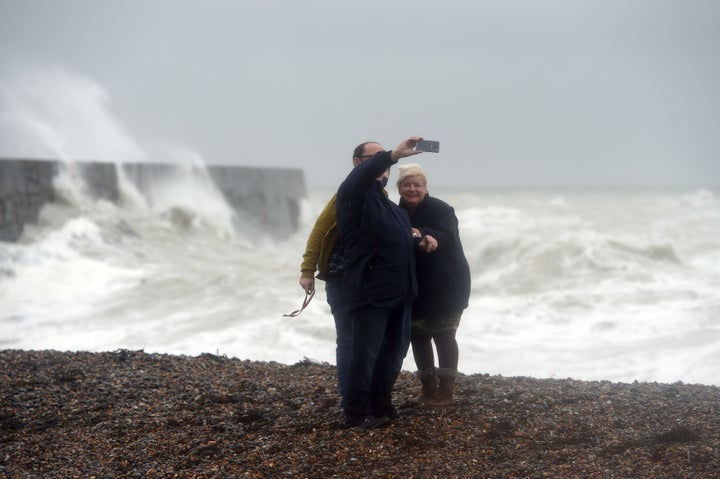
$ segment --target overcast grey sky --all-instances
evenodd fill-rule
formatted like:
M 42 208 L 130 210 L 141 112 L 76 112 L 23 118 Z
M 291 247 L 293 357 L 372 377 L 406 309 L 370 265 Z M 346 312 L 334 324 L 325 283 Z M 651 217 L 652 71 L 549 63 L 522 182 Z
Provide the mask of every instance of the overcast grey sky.
M 19 127 L 8 128 L 13 81 L 23 83 L 23 75 L 45 77 L 45 83 L 28 79 L 24 84 L 51 91 L 57 70 L 101 87 L 106 108 L 138 145 L 163 144 L 194 151 L 211 163 L 303 168 L 310 187 L 336 186 L 350 169 L 353 146 L 372 138 L 390 149 L 407 136 L 416 134 L 441 141 L 441 154 L 414 157 L 427 169 L 431 185 L 461 188 L 519 186 L 603 187 L 646 186 L 717 187 L 720 183 L 720 2 L 715 0 L 465 0 L 461 1 L 389 0 L 342 1 L 334 0 L 0 0 L 0 108 L 4 108 L 5 135 L 0 131 L 0 155 L 32 154 L 31 147 L 16 141 Z M 72 112 L 72 98 L 66 98 L 60 109 Z

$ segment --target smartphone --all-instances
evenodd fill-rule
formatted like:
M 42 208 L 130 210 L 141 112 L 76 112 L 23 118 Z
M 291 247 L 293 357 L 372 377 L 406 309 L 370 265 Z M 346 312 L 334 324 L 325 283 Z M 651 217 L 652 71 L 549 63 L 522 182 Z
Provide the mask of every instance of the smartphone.
M 421 140 L 416 143 L 415 149 L 420 151 L 436 153 L 439 153 L 439 141 L 425 140 Z

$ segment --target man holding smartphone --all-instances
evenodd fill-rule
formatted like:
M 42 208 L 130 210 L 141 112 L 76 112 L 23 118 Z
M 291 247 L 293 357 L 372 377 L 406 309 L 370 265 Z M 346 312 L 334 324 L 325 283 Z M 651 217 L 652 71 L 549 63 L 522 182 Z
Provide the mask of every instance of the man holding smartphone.
M 343 266 L 344 248 L 339 238 L 336 223 L 336 201 L 337 195 L 333 195 L 316 221 L 308 238 L 302 262 L 299 283 L 307 295 L 313 294 L 315 286 L 315 271 L 318 279 L 325 281 L 326 298 L 331 310 L 336 328 L 336 364 L 339 393 L 343 404 L 345 399 L 348 371 L 352 355 L 352 326 L 347 309 L 347 301 L 343 283 Z M 376 152 L 383 151 L 383 147 L 376 142 L 368 141 L 357 146 L 353 152 L 353 166 L 357 166 L 373 156 Z
M 417 291 L 415 272 L 414 240 L 409 216 L 385 195 L 383 180 L 387 182 L 387 170 L 401 158 L 422 153 L 414 147 L 422 138 L 411 136 L 391 151 L 379 151 L 351 171 L 338 190 L 336 206 L 337 226 L 345 251 L 343 281 L 352 328 L 352 357 L 349 365 L 346 395 L 342 405 L 346 426 L 361 430 L 367 430 L 383 426 L 398 415 L 391 401 L 391 393 L 409 347 L 410 337 L 410 308 Z

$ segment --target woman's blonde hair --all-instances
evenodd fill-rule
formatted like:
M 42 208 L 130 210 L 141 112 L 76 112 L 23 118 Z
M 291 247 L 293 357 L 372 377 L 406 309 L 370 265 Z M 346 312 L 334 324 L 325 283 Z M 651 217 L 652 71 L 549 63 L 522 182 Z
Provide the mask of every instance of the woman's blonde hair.
M 409 177 L 416 176 L 422 177 L 425 184 L 427 184 L 427 179 L 422 168 L 419 164 L 415 163 L 411 163 L 398 166 L 398 173 L 397 186 L 399 187 L 401 182 L 405 179 Z

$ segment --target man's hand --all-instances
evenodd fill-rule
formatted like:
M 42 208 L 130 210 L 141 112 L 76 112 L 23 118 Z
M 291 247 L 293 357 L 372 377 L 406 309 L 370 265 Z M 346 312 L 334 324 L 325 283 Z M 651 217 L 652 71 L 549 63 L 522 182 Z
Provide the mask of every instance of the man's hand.
M 395 148 L 391 153 L 391 159 L 395 162 L 402 158 L 422 153 L 421 151 L 417 151 L 414 149 L 417 142 L 423 139 L 421 137 L 417 137 L 413 136 L 408 138 Z
M 314 278 L 308 278 L 301 277 L 300 276 L 299 283 L 307 295 L 314 293 Z

